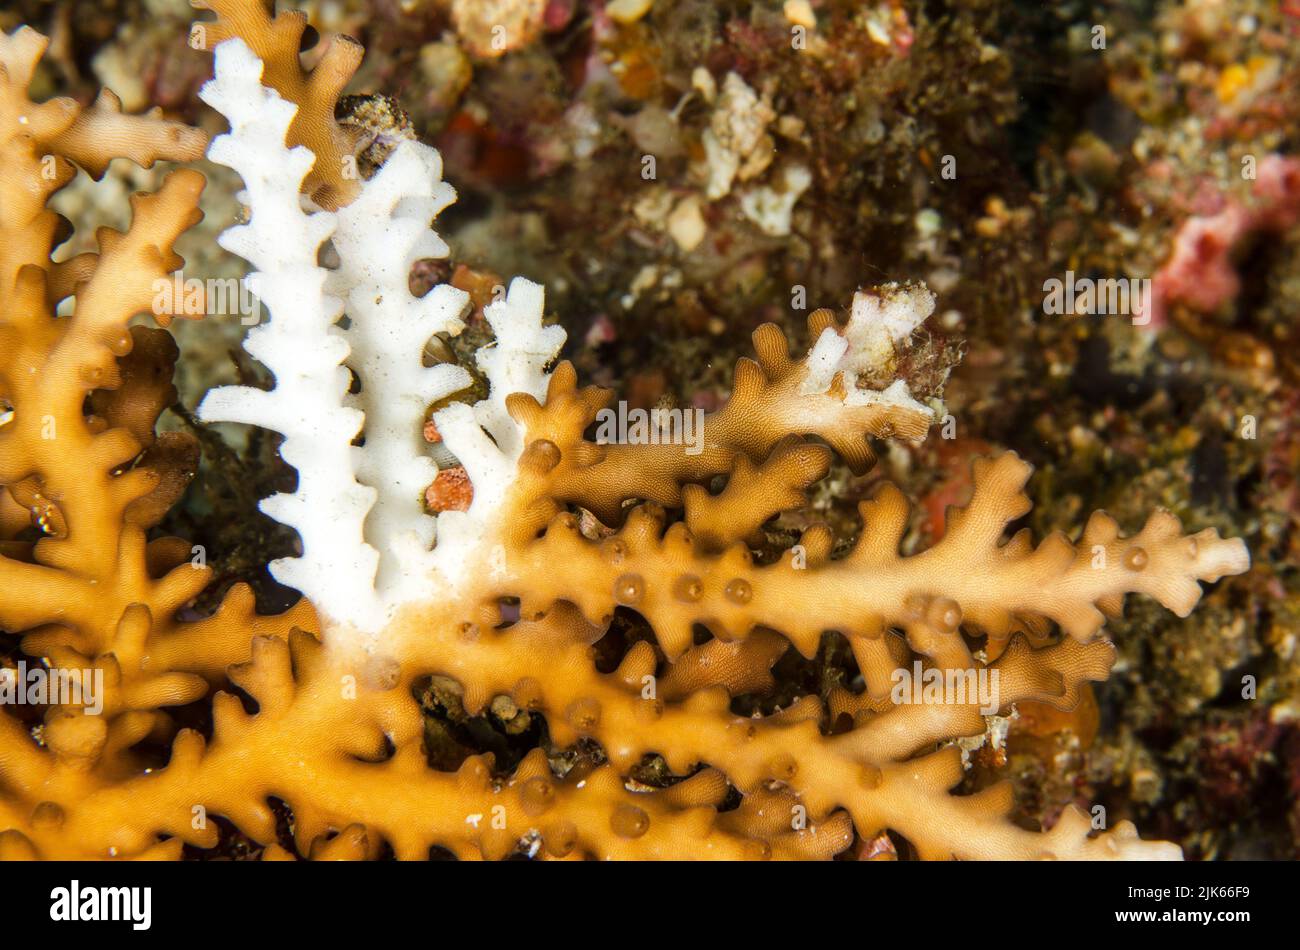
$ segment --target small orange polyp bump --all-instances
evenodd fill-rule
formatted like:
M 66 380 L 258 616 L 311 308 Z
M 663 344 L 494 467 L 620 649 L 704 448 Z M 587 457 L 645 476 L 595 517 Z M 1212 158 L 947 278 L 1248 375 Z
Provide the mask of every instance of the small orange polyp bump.
M 578 836 L 577 828 L 572 822 L 565 820 L 556 824 L 546 831 L 544 836 L 547 850 L 552 856 L 558 858 L 567 856 L 576 847 Z
M 555 790 L 552 783 L 542 778 L 533 778 L 524 783 L 521 793 L 521 801 L 525 811 L 531 818 L 543 813 L 554 804 Z
M 1196 538 L 1188 538 L 1187 547 L 1187 552 L 1189 557 L 1193 559 L 1197 558 L 1199 554 L 1199 544 Z
M 640 602 L 644 594 L 645 586 L 643 578 L 637 573 L 628 573 L 619 576 L 614 583 L 613 593 L 617 602 L 625 606 L 634 606 Z
M 467 760 L 461 767 L 458 773 L 458 777 L 464 787 L 477 788 L 486 786 L 490 777 L 489 770 L 481 758 L 475 757 Z
M 865 788 L 872 791 L 881 785 L 883 778 L 883 774 L 878 767 L 870 765 L 864 765 L 860 773 L 860 784 Z
M 33 811 L 31 818 L 32 825 L 39 830 L 52 830 L 61 827 L 64 822 L 65 814 L 61 806 L 51 801 L 45 801 L 38 804 Z
M 627 557 L 627 546 L 621 539 L 610 539 L 604 543 L 603 550 L 608 561 L 615 566 L 621 565 Z
M 772 778 L 783 781 L 789 781 L 794 779 L 798 772 L 798 764 L 794 757 L 788 754 L 778 756 L 769 763 L 769 773 Z
M 131 335 L 125 331 L 110 336 L 104 342 L 114 356 L 121 357 L 125 356 L 131 352 L 133 341 Z
M 960 607 L 954 600 L 947 598 L 936 598 L 931 604 L 927 612 L 927 619 L 934 628 L 942 632 L 950 632 L 955 631 L 962 621 L 962 612 Z
M 737 578 L 728 582 L 724 590 L 725 596 L 732 602 L 739 605 L 747 605 L 752 599 L 753 593 L 751 585 L 744 579 Z
M 1134 571 L 1140 571 L 1145 568 L 1149 561 L 1149 557 L 1145 549 L 1139 546 L 1134 546 L 1127 551 L 1124 557 L 1124 564 L 1127 569 Z
M 581 698 L 570 704 L 566 711 L 566 719 L 570 726 L 581 733 L 594 729 L 599 723 L 601 714 L 601 705 L 593 698 Z
M 674 597 L 680 601 L 691 603 L 697 602 L 703 594 L 703 583 L 698 576 L 691 574 L 681 575 L 674 583 L 673 590 Z
M 476 623 L 467 622 L 460 624 L 458 632 L 461 639 L 469 642 L 478 641 L 480 633 L 479 627 Z
M 615 808 L 610 821 L 611 828 L 616 835 L 625 839 L 633 839 L 638 838 L 645 834 L 650 824 L 650 818 L 645 811 L 635 806 L 627 804 L 620 804 Z
M 562 455 L 561 451 L 555 443 L 545 439 L 538 439 L 529 444 L 522 460 L 523 464 L 539 472 L 544 473 L 551 471 L 560 463 Z

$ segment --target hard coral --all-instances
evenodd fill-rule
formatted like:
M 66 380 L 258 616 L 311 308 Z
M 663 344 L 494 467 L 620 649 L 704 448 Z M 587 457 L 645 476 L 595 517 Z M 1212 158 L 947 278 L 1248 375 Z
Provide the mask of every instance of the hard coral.
M 0 626 L 22 636 L 22 650 L 56 669 L 87 669 L 104 679 L 96 716 L 77 703 L 53 702 L 46 708 L 39 745 L 18 718 L 4 714 L 0 850 L 7 856 L 111 854 L 112 844 L 88 849 L 64 823 L 71 813 L 143 767 L 142 740 L 169 736 L 175 729 L 162 707 L 188 703 L 205 694 L 229 663 L 247 659 L 250 631 L 283 633 L 312 615 L 307 605 L 279 618 L 256 618 L 248 588 L 233 589 L 214 616 L 182 623 L 179 613 L 208 584 L 210 573 L 179 539 L 148 536 L 192 476 L 196 449 L 184 435 L 154 436 L 154 421 L 175 395 L 169 380 L 177 349 L 164 329 L 126 326 L 135 313 L 152 310 L 156 282 L 182 263 L 172 250 L 174 239 L 195 221 L 203 176 L 187 168 L 172 172 L 158 193 L 133 198 L 134 221 L 125 233 L 100 229 L 99 250 L 55 263 L 51 251 L 68 236 L 46 202 L 82 168 L 96 174 L 115 156 L 148 165 L 159 159 L 190 161 L 201 156 L 205 134 L 158 118 L 123 115 L 109 94 L 88 110 L 69 100 L 32 103 L 25 92 L 47 40 L 26 27 L 0 39 L 0 142 L 6 173 L 0 184 L 0 338 L 6 357 L 0 368 L 0 396 L 10 409 L 0 427 L 0 483 L 7 510 L 0 560 Z M 180 840 L 140 846 L 150 853 L 179 854 Z M 172 314 L 155 311 L 157 322 L 165 327 Z M 68 302 L 71 315 L 55 315 Z
M 199 0 L 192 5 L 216 13 L 217 20 L 194 23 L 190 41 L 196 48 L 212 50 L 230 36 L 239 36 L 265 64 L 264 82 L 296 106 L 287 135 L 288 144 L 304 146 L 314 158 L 302 189 L 319 207 L 334 209 L 355 197 L 357 182 L 351 137 L 335 120 L 335 106 L 343 90 L 360 63 L 364 51 L 357 41 L 343 34 L 334 38 L 311 73 L 302 68 L 298 56 L 308 26 L 306 14 L 291 10 L 274 15 L 265 4 L 231 0 Z
M 176 856 L 182 844 L 217 846 L 216 814 L 281 858 L 272 797 L 291 808 L 296 851 L 306 857 L 425 857 L 435 845 L 465 856 L 826 857 L 895 831 L 924 858 L 1172 858 L 1177 846 L 1142 841 L 1127 821 L 1097 835 L 1077 807 L 1042 834 L 1012 824 L 1008 783 L 966 797 L 949 794 L 965 771 L 958 738 L 984 735 L 990 718 L 1024 700 L 1070 708 L 1114 663 L 1101 612 L 1118 613 L 1127 592 L 1142 592 L 1186 616 L 1206 582 L 1247 569 L 1245 545 L 1209 530 L 1189 537 L 1162 511 L 1131 537 L 1104 513 L 1092 516 L 1077 545 L 1058 535 L 1035 547 L 1024 530 L 1003 542 L 1006 526 L 1026 513 L 1028 466 L 1012 454 L 976 462 L 971 502 L 948 517 L 943 539 L 921 554 L 900 555 L 909 506 L 892 485 L 861 505 L 862 532 L 841 558 L 829 527 L 814 524 L 775 561 L 757 561 L 748 543 L 771 517 L 797 506 L 838 456 L 859 472 L 874 461 L 868 438 L 923 439 L 936 413 L 898 374 L 934 301 L 923 285 L 892 285 L 859 294 L 844 326 L 828 310 L 813 313 L 804 357 L 773 324 L 754 332 L 757 361 L 739 361 L 730 400 L 700 421 L 691 445 L 662 428 L 640 445 L 587 439 L 611 394 L 578 386 L 573 366 L 556 360 L 565 332 L 544 324 L 543 288 L 521 278 L 484 312 L 497 341 L 476 351 L 473 367 L 423 360 L 428 338 L 460 332 L 467 295 L 445 284 L 418 298 L 408 288 L 414 262 L 447 254 L 428 224 L 454 197 L 432 148 L 402 140 L 368 180 L 335 177 L 332 162 L 343 154 L 326 97 L 360 54 L 347 45 L 321 85 L 303 77 L 297 59 L 301 20 L 270 19 L 257 1 L 212 0 L 224 23 L 205 100 L 231 123 L 207 154 L 244 177 L 248 220 L 223 234 L 222 245 L 247 259 L 271 320 L 249 332 L 245 347 L 275 375 L 274 388 L 224 387 L 208 394 L 202 418 L 258 425 L 283 433 L 282 457 L 299 472 L 295 491 L 266 498 L 263 510 L 300 533 L 301 555 L 271 565 L 276 577 L 304 593 L 302 605 L 281 617 L 254 617 L 248 591 L 234 591 L 212 618 L 182 623 L 179 613 L 208 583 L 182 543 L 146 537 L 194 467 L 185 447 L 152 437 L 174 351 L 159 329 L 124 330 L 150 283 L 179 265 L 170 243 L 193 218 L 200 175 L 179 170 L 157 195 L 139 198 L 131 231 L 101 235 L 101 254 L 52 264 L 57 223 L 43 202 L 71 176 L 76 108 L 27 103 L 21 85 L 42 45 L 29 31 L 5 39 L 0 137 L 11 168 L 0 196 L 2 394 L 13 413 L 0 428 L 1 624 L 56 667 L 103 669 L 109 689 L 101 716 L 74 702 L 50 706 L 38 736 L 7 711 L 0 719 L 0 854 L 24 857 Z M 508 705 L 544 717 L 552 744 L 597 743 L 604 755 L 558 777 L 539 748 L 503 777 L 478 755 L 450 774 L 428 766 L 417 686 L 434 675 L 458 683 L 468 714 Z M 828 630 L 848 638 L 864 688 L 801 696 L 781 711 L 747 718 L 732 712 L 733 698 L 770 689 L 772 667 L 788 645 L 811 657 Z M 111 127 L 134 129 L 131 155 L 193 159 L 164 124 L 115 115 Z M 163 707 L 196 703 L 215 685 L 239 688 L 257 703 L 251 713 L 231 690 L 211 696 L 212 738 L 173 727 Z M 629 611 L 653 627 L 603 673 L 591 648 Z M 911 669 L 928 681 L 993 681 L 995 690 L 911 701 L 890 686 Z M 441 468 L 465 473 L 473 494 L 430 515 L 424 501 Z M 656 789 L 627 778 L 652 754 L 673 773 Z M 447 457 L 435 461 L 424 438 L 430 410 Z M 165 766 L 142 768 L 158 741 L 172 741 Z M 54 150 L 56 178 L 39 175 L 41 149 Z M 71 317 L 55 318 L 55 306 L 72 297 Z

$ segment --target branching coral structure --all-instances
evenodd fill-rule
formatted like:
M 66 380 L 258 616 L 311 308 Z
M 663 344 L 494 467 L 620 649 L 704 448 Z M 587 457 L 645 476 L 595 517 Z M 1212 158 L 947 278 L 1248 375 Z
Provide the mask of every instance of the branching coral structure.
M 1186 536 L 1174 516 L 1157 511 L 1134 536 L 1098 512 L 1075 540 L 1003 535 L 1027 511 L 1029 467 L 1012 453 L 975 462 L 973 496 L 930 550 L 900 554 L 910 508 L 892 485 L 861 505 L 861 533 L 843 553 L 826 525 L 813 525 L 777 560 L 756 557 L 750 541 L 770 518 L 801 506 L 837 456 L 860 473 L 874 462 L 869 439 L 924 439 L 935 416 L 933 393 L 912 393 L 901 367 L 935 300 L 922 284 L 889 285 L 857 294 L 845 323 L 823 309 L 809 318 L 810 348 L 800 357 L 774 324 L 754 332 L 756 359 L 739 361 L 729 402 L 698 419 L 697 439 L 588 437 L 613 398 L 558 361 L 565 332 L 544 322 L 544 288 L 521 277 L 485 313 L 496 338 L 468 367 L 424 358 L 430 336 L 459 334 L 467 297 L 448 285 L 417 298 L 407 282 L 414 262 L 448 254 L 430 223 L 454 198 L 433 148 L 405 140 L 369 178 L 346 176 L 348 144 L 333 120 L 333 99 L 361 56 L 349 40 L 308 74 L 297 59 L 301 20 L 269 17 L 258 2 L 213 1 L 214 75 L 201 97 L 230 123 L 206 154 L 241 175 L 246 215 L 220 241 L 244 260 L 270 319 L 248 332 L 245 349 L 274 375 L 272 388 L 219 387 L 199 407 L 203 420 L 257 425 L 278 432 L 297 487 L 264 500 L 263 511 L 299 532 L 301 552 L 270 569 L 304 597 L 288 614 L 257 616 L 248 589 L 235 587 L 211 616 L 195 620 L 190 605 L 211 579 L 180 539 L 148 537 L 196 471 L 196 448 L 186 436 L 154 434 L 178 352 L 164 326 L 127 328 L 132 315 L 150 310 L 150 285 L 180 266 L 171 243 L 195 218 L 202 176 L 181 168 L 153 195 L 138 197 L 127 233 L 101 232 L 99 253 L 53 263 L 60 223 L 45 203 L 80 166 L 93 174 L 111 157 L 192 161 L 203 146 L 201 133 L 111 107 L 29 102 L 25 88 L 45 41 L 28 29 L 0 39 L 0 300 L 0 398 L 0 625 L 49 668 L 103 671 L 102 706 L 60 700 L 32 715 L 0 714 L 0 857 L 170 857 L 219 844 L 219 815 L 273 858 L 292 857 L 271 802 L 287 805 L 297 856 L 425 858 L 435 846 L 461 857 L 828 858 L 890 830 L 927 858 L 1177 859 L 1177 846 L 1142 840 L 1128 821 L 1100 831 L 1073 805 L 1050 830 L 1028 831 L 1010 821 L 1011 785 L 956 796 L 965 769 L 958 739 L 984 735 L 992 718 L 1027 700 L 1070 709 L 1087 683 L 1107 678 L 1115 653 L 1101 626 L 1133 591 L 1187 616 L 1207 582 L 1248 569 L 1246 546 L 1209 530 Z M 544 719 L 552 748 L 587 741 L 602 753 L 560 776 L 541 748 L 503 775 L 489 756 L 472 756 L 454 773 L 430 766 L 416 686 L 433 675 L 455 682 L 471 715 L 500 697 Z M 732 700 L 771 688 L 773 663 L 789 648 L 812 657 L 828 630 L 849 640 L 863 689 L 802 697 L 771 715 L 739 715 Z M 473 489 L 466 510 L 427 511 L 423 493 L 439 472 L 423 435 L 430 420 Z M 636 612 L 655 630 L 602 672 L 592 651 L 621 611 Z M 900 695 L 899 674 L 914 670 L 927 682 L 993 687 Z M 651 788 L 630 775 L 648 754 L 662 757 L 674 780 Z M 211 730 L 180 728 L 174 707 L 208 707 Z

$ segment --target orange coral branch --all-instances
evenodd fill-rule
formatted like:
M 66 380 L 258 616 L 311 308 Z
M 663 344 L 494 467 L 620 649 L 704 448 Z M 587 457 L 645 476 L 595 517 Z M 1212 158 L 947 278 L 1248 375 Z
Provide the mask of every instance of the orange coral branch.
M 204 0 L 192 5 L 217 13 L 216 21 L 195 23 L 194 29 L 202 39 L 202 48 L 211 50 L 230 37 L 240 37 L 264 64 L 263 81 L 298 108 L 289 129 L 288 144 L 306 146 L 316 159 L 302 189 L 319 206 L 330 211 L 347 204 L 356 196 L 359 183 L 355 168 L 352 139 L 334 119 L 336 101 L 359 66 L 365 50 L 353 37 L 336 36 L 312 72 L 302 70 L 299 54 L 308 17 L 300 11 L 284 11 L 273 16 L 264 4 L 242 0 Z

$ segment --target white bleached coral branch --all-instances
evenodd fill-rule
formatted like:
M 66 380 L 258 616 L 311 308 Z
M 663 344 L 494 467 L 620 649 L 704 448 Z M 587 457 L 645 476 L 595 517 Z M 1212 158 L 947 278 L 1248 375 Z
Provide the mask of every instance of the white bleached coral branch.
M 229 386 L 211 392 L 199 409 L 203 419 L 261 425 L 286 435 L 281 454 L 298 472 L 298 490 L 264 500 L 263 511 L 300 532 L 303 554 L 271 565 L 275 577 L 307 595 L 327 621 L 376 635 L 403 605 L 454 596 L 454 582 L 500 513 L 522 446 L 522 431 L 504 408 L 507 394 L 524 391 L 544 399 L 548 377 L 545 368 L 565 342 L 563 329 L 542 327 L 543 289 L 527 280 L 515 280 L 507 297 L 484 311 L 500 342 L 477 353 L 478 366 L 491 386 L 490 396 L 474 406 L 454 404 L 436 417 L 446 445 L 464 465 L 475 489 L 470 511 L 445 513 L 437 520 L 423 508 L 423 494 L 438 472 L 421 435 L 426 409 L 473 384 L 469 372 L 453 364 L 423 366 L 423 347 L 435 333 L 458 334 L 467 296 L 443 284 L 419 299 L 409 291 L 409 274 L 415 261 L 448 254 L 429 222 L 456 198 L 453 189 L 441 180 L 441 158 L 435 150 L 414 141 L 400 144 L 351 204 L 334 213 L 304 213 L 297 191 L 313 159 L 305 148 L 286 149 L 284 136 L 296 108 L 260 83 L 262 64 L 241 41 L 234 40 L 217 47 L 216 78 L 204 87 L 203 98 L 229 118 L 232 132 L 216 140 L 210 156 L 244 176 L 251 221 L 226 231 L 221 244 L 249 260 L 271 320 L 250 332 L 244 347 L 273 372 L 276 384 L 272 391 Z M 320 245 L 330 237 L 340 263 L 330 272 L 316 264 Z
M 467 294 L 446 284 L 437 286 L 422 298 L 410 294 L 410 268 L 420 259 L 447 256 L 448 248 L 428 224 L 455 199 L 455 191 L 441 179 L 441 158 L 435 149 L 410 140 L 397 147 L 374 177 L 365 182 L 357 198 L 337 213 L 338 226 L 332 242 L 341 262 L 326 285 L 345 301 L 350 324 L 342 333 L 352 349 L 348 364 L 361 380 L 361 390 L 348 401 L 365 413 L 364 445 L 353 450 L 358 480 L 377 489 L 379 495 L 366 523 L 367 538 L 379 549 L 380 561 L 376 587 L 383 602 L 395 605 L 436 595 L 429 552 L 434 540 L 435 518 L 424 510 L 422 494 L 438 473 L 422 434 L 425 411 L 431 405 L 473 384 L 468 371 L 454 364 L 422 365 L 424 344 L 436 333 L 457 334 L 464 328 L 460 316 L 468 304 Z
M 566 339 L 565 331 L 559 326 L 542 326 L 544 311 L 544 286 L 524 278 L 514 278 L 505 299 L 493 303 L 484 309 L 484 315 L 493 329 L 497 342 L 478 351 L 475 356 L 478 368 L 491 385 L 489 397 L 474 406 L 476 420 L 490 433 L 497 445 L 513 463 L 522 454 L 524 429 L 510 415 L 506 408 L 506 397 L 512 393 L 527 393 L 544 402 L 550 376 L 544 368 L 557 357 Z
M 438 519 L 439 545 L 435 552 L 444 575 L 453 580 L 467 564 L 463 553 L 485 541 L 498 518 L 523 448 L 524 428 L 508 414 L 505 398 L 512 393 L 527 393 L 544 402 L 550 374 L 544 368 L 557 357 L 565 341 L 565 331 L 559 326 L 543 327 L 544 287 L 524 278 L 513 279 L 506 298 L 490 305 L 483 311 L 495 333 L 497 342 L 476 352 L 477 367 L 491 386 L 488 397 L 472 406 L 456 403 L 437 412 L 434 421 L 444 442 L 464 466 L 474 488 L 473 500 L 467 512 L 445 511 Z
M 249 220 L 222 233 L 220 246 L 248 260 L 254 269 L 247 279 L 272 317 L 248 333 L 244 348 L 273 372 L 276 386 L 270 392 L 239 385 L 212 390 L 198 409 L 204 421 L 236 422 L 273 429 L 285 435 L 280 454 L 299 473 L 296 491 L 263 499 L 262 511 L 300 533 L 302 556 L 274 561 L 270 569 L 278 581 L 302 591 L 329 620 L 373 630 L 381 617 L 373 585 L 379 553 L 364 540 L 364 521 L 378 493 L 355 479 L 351 447 L 364 422 L 362 412 L 344 404 L 351 378 L 344 362 L 349 354 L 348 343 L 334 327 L 342 312 L 341 301 L 326 292 L 327 271 L 317 264 L 318 248 L 336 230 L 336 216 L 326 212 L 304 213 L 298 191 L 315 158 L 305 147 L 286 148 L 285 134 L 297 108 L 261 83 L 263 64 L 240 39 L 232 39 L 216 48 L 215 78 L 204 85 L 200 98 L 227 117 L 231 131 L 213 140 L 208 157 L 239 172 L 246 187 L 239 200 L 249 208 Z

